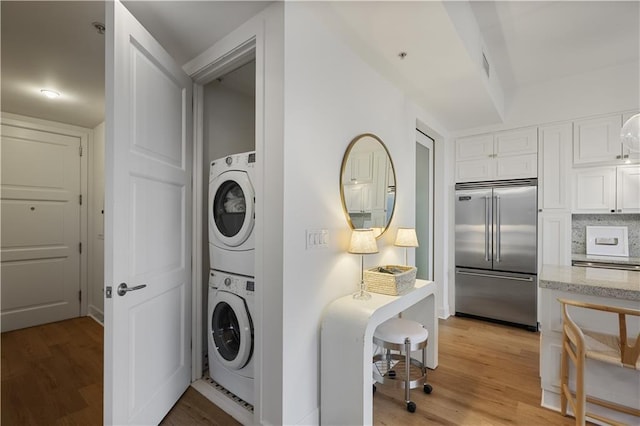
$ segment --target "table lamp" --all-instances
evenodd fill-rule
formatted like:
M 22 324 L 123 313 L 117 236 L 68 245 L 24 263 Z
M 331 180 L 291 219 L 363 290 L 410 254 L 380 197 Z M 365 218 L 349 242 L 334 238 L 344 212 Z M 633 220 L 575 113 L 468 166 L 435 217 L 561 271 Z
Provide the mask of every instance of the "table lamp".
M 359 290 L 353 294 L 353 299 L 363 300 L 367 300 L 371 298 L 371 294 L 365 291 L 364 275 L 364 255 L 367 254 L 377 253 L 378 250 L 373 230 L 371 229 L 354 229 L 352 233 L 348 251 L 349 253 L 361 255 L 361 278 Z
M 405 248 L 404 259 L 404 264 L 408 267 L 407 258 L 407 247 L 417 247 L 419 246 L 415 229 L 413 228 L 398 228 L 396 239 L 394 243 L 395 246 L 403 247 Z

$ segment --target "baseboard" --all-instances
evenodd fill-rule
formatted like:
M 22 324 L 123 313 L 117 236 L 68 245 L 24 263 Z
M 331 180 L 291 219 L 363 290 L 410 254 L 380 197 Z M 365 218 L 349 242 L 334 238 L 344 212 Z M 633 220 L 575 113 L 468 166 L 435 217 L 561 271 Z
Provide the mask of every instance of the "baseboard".
M 229 415 L 239 422 L 244 425 L 252 425 L 256 423 L 254 419 L 254 412 L 247 409 L 221 391 L 215 388 L 208 380 L 208 378 L 202 378 L 192 383 L 191 386 Z
M 105 325 L 104 324 L 104 312 L 98 309 L 94 306 L 93 305 L 89 305 L 88 309 L 88 313 L 87 315 L 91 317 L 101 324 Z
M 445 305 L 447 306 L 440 307 L 438 310 L 438 317 L 441 319 L 446 319 L 451 315 L 449 307 L 449 305 Z

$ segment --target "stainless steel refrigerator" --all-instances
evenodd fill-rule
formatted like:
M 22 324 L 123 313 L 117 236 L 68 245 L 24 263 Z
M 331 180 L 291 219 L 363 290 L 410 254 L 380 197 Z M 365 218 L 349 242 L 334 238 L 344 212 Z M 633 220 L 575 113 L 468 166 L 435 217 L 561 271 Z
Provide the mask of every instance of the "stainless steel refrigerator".
M 455 212 L 456 314 L 477 316 L 526 326 L 533 330 L 537 330 L 537 179 L 532 179 L 456 184 Z

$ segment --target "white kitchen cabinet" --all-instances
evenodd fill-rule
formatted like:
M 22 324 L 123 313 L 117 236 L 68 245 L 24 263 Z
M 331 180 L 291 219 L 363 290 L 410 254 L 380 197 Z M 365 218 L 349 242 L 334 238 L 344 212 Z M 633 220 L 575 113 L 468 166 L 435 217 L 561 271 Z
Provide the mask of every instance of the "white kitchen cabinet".
M 574 166 L 605 164 L 621 164 L 628 161 L 636 162 L 640 157 L 640 153 L 631 153 L 623 147 L 620 138 L 621 129 L 624 121 L 633 115 L 633 113 L 617 114 L 601 117 L 578 120 L 574 122 L 573 151 L 573 162 Z
M 538 175 L 538 206 L 542 211 L 555 210 L 562 210 L 571 211 L 571 180 L 572 158 L 572 124 L 568 122 L 563 124 L 539 127 Z
M 624 213 L 640 213 L 640 166 L 635 166 L 620 166 L 616 168 L 616 209 L 620 210 Z
M 571 265 L 571 212 L 543 212 L 539 214 L 538 223 L 538 269 L 540 270 L 543 265 Z
M 344 192 L 345 202 L 348 213 L 360 213 L 371 212 L 371 184 L 353 184 L 353 185 L 344 185 Z
M 602 213 L 615 212 L 616 196 L 616 171 L 615 167 L 601 167 L 574 171 L 574 207 L 573 211 L 579 213 Z
M 518 129 L 490 134 L 479 135 L 456 139 L 456 182 L 464 182 L 507 179 L 528 178 L 537 176 L 537 128 Z
M 640 166 L 636 165 L 616 166 L 574 170 L 574 213 L 640 213 Z
M 373 179 L 373 161 L 374 157 L 373 152 L 352 152 L 346 166 L 345 176 L 349 177 L 350 181 L 355 184 L 356 183 L 371 182 Z

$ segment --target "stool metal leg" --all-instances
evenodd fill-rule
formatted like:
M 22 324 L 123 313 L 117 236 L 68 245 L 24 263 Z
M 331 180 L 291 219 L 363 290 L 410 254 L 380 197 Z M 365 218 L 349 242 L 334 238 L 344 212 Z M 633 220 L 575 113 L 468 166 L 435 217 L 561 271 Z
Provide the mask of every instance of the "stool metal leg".
M 405 370 L 406 374 L 405 387 L 405 402 L 408 403 L 410 402 L 410 381 L 411 352 L 410 350 L 411 346 L 411 342 L 409 338 L 405 338 Z

